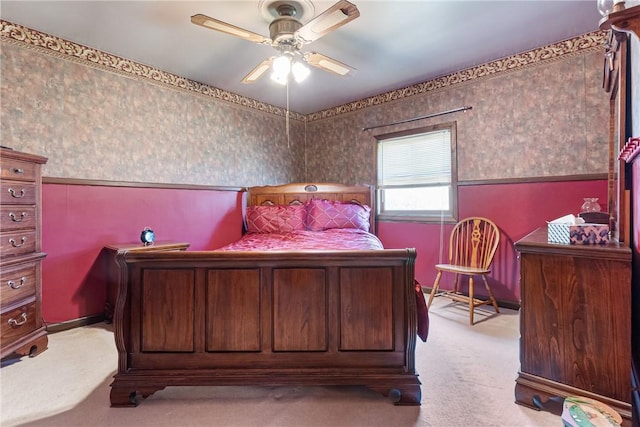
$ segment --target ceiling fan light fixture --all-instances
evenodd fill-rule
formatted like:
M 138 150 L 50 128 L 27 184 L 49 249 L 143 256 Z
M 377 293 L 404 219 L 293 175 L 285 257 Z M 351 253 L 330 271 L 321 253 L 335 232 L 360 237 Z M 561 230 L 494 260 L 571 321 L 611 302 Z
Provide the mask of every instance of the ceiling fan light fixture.
M 276 82 L 283 85 L 287 83 L 289 75 L 291 71 L 291 59 L 289 55 L 284 54 L 273 59 L 272 67 L 273 71 L 271 75 L 271 79 Z
M 276 48 L 280 53 L 280 57 L 272 57 L 259 64 L 242 79 L 242 83 L 253 83 L 270 69 L 272 70 L 272 80 L 285 85 L 291 73 L 297 82 L 302 82 L 311 73 L 307 66 L 312 66 L 344 77 L 353 74 L 355 69 L 344 63 L 315 52 L 301 53 L 302 47 L 335 30 L 358 17 L 360 13 L 355 5 L 347 0 L 338 0 L 334 5 L 304 24 L 302 19 L 297 19 L 298 15 L 312 14 L 314 9 L 311 0 L 260 0 L 260 7 L 263 12 L 268 12 L 270 38 L 213 18 L 203 14 L 196 14 L 191 17 L 192 23 L 250 41 Z
M 274 59 L 273 63 L 273 67 L 274 73 L 286 77 L 290 73 L 291 69 L 291 60 L 288 55 L 283 55 Z
M 293 75 L 295 80 L 297 83 L 301 83 L 303 81 L 309 76 L 310 72 L 309 68 L 304 65 L 303 63 L 295 61 L 292 67 L 291 71 Z
M 281 75 L 274 71 L 271 75 L 271 80 L 277 83 L 282 85 L 286 85 L 288 79 L 288 75 Z

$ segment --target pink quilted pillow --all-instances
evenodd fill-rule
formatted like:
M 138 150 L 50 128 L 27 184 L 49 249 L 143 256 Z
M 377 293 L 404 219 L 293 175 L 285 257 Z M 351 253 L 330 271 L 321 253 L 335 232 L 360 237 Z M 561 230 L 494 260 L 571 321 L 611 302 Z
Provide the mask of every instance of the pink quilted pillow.
M 307 229 L 311 231 L 321 231 L 336 228 L 354 228 L 369 231 L 370 225 L 370 207 L 353 203 L 314 199 L 308 202 L 307 219 Z
M 289 206 L 248 206 L 246 214 L 247 227 L 247 231 L 253 233 L 287 233 L 299 230 L 305 230 L 306 219 L 307 215 L 306 207 L 303 205 L 291 205 Z

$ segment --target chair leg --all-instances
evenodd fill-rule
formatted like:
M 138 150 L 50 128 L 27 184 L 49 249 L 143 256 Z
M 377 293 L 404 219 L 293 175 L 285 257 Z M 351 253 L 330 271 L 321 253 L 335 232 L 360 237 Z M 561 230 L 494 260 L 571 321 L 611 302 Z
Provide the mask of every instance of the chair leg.
M 473 276 L 469 276 L 469 322 L 472 327 L 474 323 L 474 306 L 475 308 L 474 299 L 474 285 Z
M 438 271 L 437 275 L 432 288 L 427 305 L 429 308 L 431 304 L 433 299 L 436 294 L 439 287 L 439 282 L 442 275 L 442 271 Z
M 497 303 L 490 288 L 485 276 L 483 275 L 482 277 L 490 300 L 497 314 L 499 311 Z
M 456 293 L 456 295 L 459 291 L 459 284 L 460 276 L 458 273 L 454 273 L 454 293 Z

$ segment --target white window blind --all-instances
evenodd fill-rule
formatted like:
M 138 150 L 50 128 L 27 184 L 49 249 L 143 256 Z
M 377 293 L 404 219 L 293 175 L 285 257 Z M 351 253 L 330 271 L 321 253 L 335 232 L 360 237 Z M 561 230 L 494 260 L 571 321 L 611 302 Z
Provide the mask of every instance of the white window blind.
M 427 185 L 446 185 L 451 184 L 451 129 L 444 129 L 426 133 L 387 139 L 380 142 L 379 149 L 379 176 L 378 187 L 383 188 L 391 188 L 396 186 Z

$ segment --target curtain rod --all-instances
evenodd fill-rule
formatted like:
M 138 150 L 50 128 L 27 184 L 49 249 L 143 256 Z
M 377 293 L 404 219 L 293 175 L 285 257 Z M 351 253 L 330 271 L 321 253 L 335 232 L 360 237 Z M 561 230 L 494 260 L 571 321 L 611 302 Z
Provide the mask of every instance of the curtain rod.
M 469 110 L 473 108 L 470 106 L 467 106 L 445 111 L 422 116 L 404 120 L 394 122 L 386 124 L 368 127 L 362 128 L 362 131 L 370 130 L 372 129 L 389 126 L 401 124 L 419 120 L 457 112 Z

